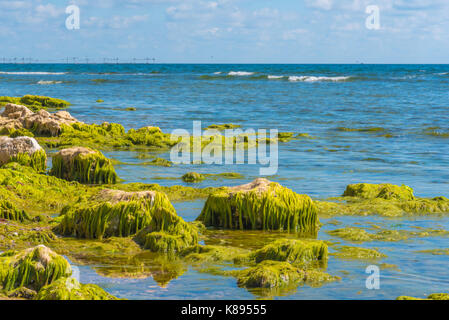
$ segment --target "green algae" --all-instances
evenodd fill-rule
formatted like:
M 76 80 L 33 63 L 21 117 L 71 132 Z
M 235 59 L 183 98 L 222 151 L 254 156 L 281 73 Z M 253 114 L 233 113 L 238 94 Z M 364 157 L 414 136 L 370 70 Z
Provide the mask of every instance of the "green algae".
M 103 289 L 96 285 L 90 284 L 83 284 L 79 283 L 76 279 L 72 278 L 64 278 L 56 281 L 44 287 L 40 290 L 34 300 L 117 300 L 117 298 L 103 290 Z
M 220 262 L 232 262 L 236 256 L 245 254 L 248 251 L 240 248 L 223 246 L 205 245 L 195 245 L 182 250 L 179 255 L 185 260 L 192 263 Z
M 258 229 L 263 230 L 277 230 L 289 232 L 297 232 L 312 233 L 316 232 L 319 224 L 316 209 L 312 200 L 306 195 L 300 195 L 276 183 L 271 183 L 267 180 L 254 181 L 257 183 L 265 183 L 266 190 L 261 191 L 256 187 L 249 190 L 232 191 L 233 189 L 212 194 L 208 198 L 200 215 L 197 220 L 202 222 L 207 226 L 219 227 L 227 229 L 254 230 Z
M 357 128 L 339 127 L 335 130 L 343 132 L 355 132 L 372 133 L 376 133 L 385 131 L 387 130 L 381 127 L 375 127 Z
M 5 127 L 0 133 L 0 134 L 4 134 L 9 136 L 11 138 L 15 138 L 21 136 L 35 137 L 34 136 L 34 134 L 30 131 L 28 129 L 22 128 L 16 129 L 12 129 L 9 131 L 5 131 Z
M 337 252 L 329 254 L 335 257 L 342 259 L 350 259 L 371 260 L 376 260 L 387 256 L 376 250 L 372 249 L 358 247 L 346 246 L 339 246 L 335 248 Z
M 42 244 L 36 247 L 27 249 L 21 252 L 7 252 L 0 255 L 0 284 L 2 282 L 3 290 L 8 291 L 24 286 L 38 291 L 44 286 L 49 284 L 58 279 L 70 276 L 72 272 L 70 265 L 63 257 L 58 255 Z
M 149 162 L 145 162 L 137 164 L 138 165 L 146 165 L 159 166 L 166 167 L 170 167 L 174 164 L 172 162 L 166 159 L 162 158 L 156 158 Z
M 50 231 L 48 226 L 43 227 L 37 223 L 31 223 L 27 221 L 27 224 L 20 224 L 9 220 L 4 222 L 0 223 L 0 250 L 21 250 L 42 244 L 48 245 L 56 240 L 56 236 Z
M 96 193 L 97 189 L 94 187 L 85 187 L 76 182 L 71 182 L 43 174 L 37 172 L 32 168 L 15 163 L 9 163 L 0 168 L 0 198 L 7 199 L 14 204 L 19 209 L 24 210 L 31 216 L 35 216 L 44 213 L 49 214 L 58 213 L 66 205 L 70 203 L 76 203 L 80 197 L 84 197 L 89 194 Z
M 430 250 L 426 250 L 414 251 L 417 253 L 423 253 L 435 255 L 449 255 L 449 249 L 428 249 Z
M 359 215 L 364 216 L 373 215 L 377 215 L 389 217 L 398 217 L 408 215 L 418 215 L 445 214 L 449 213 L 449 201 L 446 197 L 422 198 L 416 198 L 413 194 L 413 189 L 405 185 L 399 186 L 388 184 L 357 184 L 349 185 L 344 192 L 343 197 L 330 199 L 333 202 L 327 201 L 315 201 L 320 216 L 329 217 L 340 215 Z
M 408 296 L 401 296 L 396 299 L 397 300 L 449 300 L 449 294 L 445 293 L 435 293 L 430 295 L 425 299 L 421 298 L 417 298 Z
M 34 112 L 38 111 L 42 109 L 63 109 L 69 107 L 70 103 L 64 100 L 60 99 L 43 96 L 31 95 L 26 95 L 22 97 L 3 97 L 5 96 L 0 97 L 0 106 L 6 105 L 8 103 L 12 103 L 26 106 L 27 107 Z
M 257 263 L 268 260 L 288 262 L 295 265 L 306 266 L 315 266 L 326 267 L 328 256 L 328 245 L 322 241 L 297 240 L 291 239 L 281 239 L 267 245 L 262 248 L 248 254 L 249 255 L 237 257 L 235 263 L 253 261 Z
M 12 202 L 2 199 L 4 200 L 0 200 L 0 218 L 9 220 L 23 222 L 29 220 L 30 220 L 30 216 L 23 210 L 19 210 Z
M 111 188 L 126 191 L 132 192 L 148 190 L 156 191 L 165 193 L 171 201 L 183 201 L 199 199 L 207 198 L 210 194 L 222 191 L 226 189 L 224 187 L 218 188 L 211 187 L 201 188 L 196 188 L 176 185 L 171 187 L 163 186 L 156 184 L 132 183 L 127 184 L 120 184 L 109 186 Z
M 171 134 L 165 134 L 157 127 L 145 127 L 138 129 L 130 129 L 127 133 L 122 125 L 114 123 L 105 123 L 100 125 L 94 124 L 75 123 L 70 125 L 61 125 L 61 133 L 56 137 L 38 137 L 39 143 L 50 148 L 61 148 L 75 146 L 82 146 L 104 150 L 113 149 L 126 149 L 126 150 L 138 148 L 155 149 L 169 149 L 178 143 L 178 141 L 171 141 Z
M 203 174 L 195 172 L 188 172 L 181 177 L 182 180 L 187 183 L 198 183 L 204 180 L 209 179 L 215 180 L 223 178 L 224 179 L 241 179 L 245 178 L 241 174 L 233 172 L 229 172 L 214 174 Z
M 371 233 L 361 228 L 353 227 L 344 228 L 328 231 L 327 233 L 332 236 L 335 236 L 348 241 L 355 242 L 385 241 L 389 242 L 393 242 L 407 240 L 411 238 L 419 238 L 430 237 L 447 236 L 449 235 L 449 231 L 439 229 L 417 228 L 418 231 L 402 230 L 382 230 L 375 233 Z
M 44 150 L 42 149 L 37 151 L 36 151 L 30 155 L 27 153 L 19 153 L 16 155 L 10 158 L 9 162 L 16 162 L 20 164 L 20 165 L 32 167 L 34 169 L 39 172 L 45 172 L 46 170 L 47 156 Z
M 241 270 L 227 272 L 237 278 L 237 285 L 240 287 L 244 287 L 249 289 L 253 288 L 270 289 L 268 290 L 264 290 L 263 295 L 272 295 L 273 293 L 272 289 L 279 289 L 295 287 L 306 284 L 312 287 L 319 287 L 326 283 L 336 281 L 340 279 L 339 277 L 332 276 L 318 269 L 304 269 L 298 268 L 286 262 L 266 260 L 253 267 Z
M 441 128 L 439 127 L 429 127 L 425 129 L 424 128 L 423 132 L 425 135 L 438 138 L 447 138 L 449 137 L 449 133 L 447 132 L 441 131 Z
M 168 212 L 176 215 L 173 207 L 165 194 L 154 192 L 152 197 L 148 198 L 144 198 L 134 197 L 127 201 L 120 201 L 113 203 L 107 201 L 94 204 L 90 202 L 64 208 L 61 213 L 62 218 L 60 223 L 55 230 L 62 235 L 67 235 L 81 238 L 96 239 L 100 239 L 114 236 L 125 237 L 135 234 L 147 226 L 153 223 L 155 216 L 159 216 L 161 212 Z
M 222 131 L 229 129 L 241 128 L 241 125 L 238 125 L 230 123 L 228 124 L 222 124 L 216 125 L 218 124 L 213 124 L 205 128 L 205 130 L 213 129 L 217 130 Z
M 99 99 L 95 101 L 98 103 L 102 103 L 105 101 L 101 99 Z
M 197 183 L 203 181 L 205 178 L 206 177 L 202 174 L 194 172 L 188 172 L 182 176 L 182 180 L 185 182 L 190 183 Z
M 387 200 L 415 200 L 413 193 L 413 189 L 405 185 L 400 186 L 389 184 L 375 184 L 361 183 L 359 184 L 354 184 L 348 185 L 343 195 L 345 197 L 354 197 L 366 199 L 370 199 L 379 198 Z
M 140 231 L 135 237 L 135 241 L 140 244 L 143 248 L 148 249 L 153 252 L 157 252 L 171 255 L 179 252 L 185 248 L 198 244 L 198 231 L 196 227 L 187 223 L 180 217 L 176 213 L 174 209 L 172 210 L 162 210 L 155 212 L 149 225 Z
M 135 111 L 138 110 L 134 107 L 128 107 L 124 110 L 127 111 Z
M 92 149 L 83 148 L 86 152 L 75 153 L 67 158 L 61 151 L 52 157 L 52 167 L 50 174 L 59 178 L 71 181 L 77 181 L 81 183 L 92 184 L 113 184 L 117 182 L 118 177 L 113 166 L 111 161 L 100 152 Z M 72 149 L 64 149 L 68 151 Z

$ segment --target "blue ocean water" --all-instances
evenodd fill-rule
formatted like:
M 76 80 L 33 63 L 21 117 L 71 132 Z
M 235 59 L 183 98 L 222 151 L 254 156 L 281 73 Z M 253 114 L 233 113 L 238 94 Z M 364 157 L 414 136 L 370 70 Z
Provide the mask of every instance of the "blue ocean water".
M 449 65 L 289 65 L 135 64 L 5 64 L 0 66 L 0 96 L 44 95 L 65 99 L 73 104 L 68 110 L 77 119 L 90 123 L 119 122 L 127 129 L 158 125 L 164 132 L 180 129 L 192 130 L 192 121 L 202 121 L 203 126 L 220 123 L 239 123 L 243 128 L 266 129 L 309 134 L 312 138 L 295 140 L 279 145 L 279 171 L 269 179 L 277 181 L 299 193 L 305 193 L 317 199 L 341 195 L 347 184 L 361 182 L 404 184 L 411 186 L 419 197 L 449 196 L 449 158 L 448 154 L 449 128 Z M 402 271 L 384 270 L 381 290 L 366 290 L 365 285 L 367 263 L 330 259 L 328 271 L 335 274 L 342 270 L 349 270 L 349 276 L 343 275 L 343 281 L 318 288 L 300 287 L 297 292 L 281 297 L 290 299 L 313 298 L 347 299 L 392 298 L 405 294 L 420 296 L 447 289 L 448 274 L 446 268 L 448 257 L 418 254 L 414 251 L 448 247 L 446 238 L 427 238 L 395 243 L 364 243 L 363 247 L 377 247 L 388 255 L 384 262 L 397 264 Z M 256 296 L 235 285 L 235 279 L 201 274 L 192 269 L 163 288 L 158 287 L 151 278 L 145 280 L 111 279 L 98 276 L 91 267 L 82 267 L 85 279 L 101 284 L 111 292 L 125 298 L 251 298 Z M 246 178 L 237 180 L 206 180 L 197 187 L 243 184 L 259 176 L 259 165 L 241 165 L 178 165 L 170 168 L 122 165 L 117 167 L 118 175 L 128 182 L 153 182 L 165 185 L 184 184 L 181 180 L 160 178 L 178 178 L 190 170 L 205 173 L 240 172 Z M 407 226 L 449 227 L 449 218 L 400 219 Z M 201 210 L 202 201 L 175 204 L 178 213 L 187 220 L 194 220 Z M 110 157 L 129 163 L 141 162 L 134 152 L 115 151 L 105 153 Z M 373 217 L 340 217 L 343 225 L 377 220 L 393 225 L 397 222 Z M 323 239 L 331 239 L 325 232 L 331 226 L 325 225 L 318 236 Z M 363 131 L 342 131 L 337 128 L 361 129 Z M 169 158 L 168 152 L 156 156 Z M 129 107 L 134 107 L 137 111 L 125 111 Z M 369 128 L 382 128 L 375 131 Z

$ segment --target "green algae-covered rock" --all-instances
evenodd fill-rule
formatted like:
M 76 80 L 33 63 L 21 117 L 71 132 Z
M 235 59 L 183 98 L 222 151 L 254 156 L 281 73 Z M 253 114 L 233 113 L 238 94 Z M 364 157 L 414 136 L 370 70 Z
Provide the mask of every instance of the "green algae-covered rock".
M 369 199 L 379 198 L 389 200 L 414 200 L 413 189 L 405 185 L 400 186 L 389 184 L 375 184 L 362 183 L 358 184 L 354 184 L 348 185 L 343 195 L 344 196 L 356 197 L 360 198 Z
M 373 260 L 383 258 L 387 256 L 383 254 L 376 250 L 372 249 L 357 247 L 345 246 L 341 246 L 336 248 L 338 252 L 330 254 L 332 255 L 339 258 L 344 259 L 352 259 L 369 260 Z
M 0 105 L 4 105 L 8 103 L 12 103 L 26 106 L 33 111 L 38 111 L 38 110 L 50 108 L 55 109 L 60 109 L 67 108 L 71 104 L 64 100 L 44 96 L 30 95 L 26 95 L 22 97 L 0 97 Z
M 285 287 L 304 283 L 316 287 L 328 282 L 332 282 L 337 280 L 340 278 L 332 276 L 317 269 L 304 269 L 298 268 L 286 262 L 266 260 L 253 267 L 244 270 L 232 272 L 237 276 L 237 283 L 239 287 L 254 288 L 264 288 Z
M 73 148 L 63 149 L 53 156 L 53 165 L 50 174 L 60 178 L 72 181 L 77 181 L 81 183 L 94 184 L 112 184 L 116 183 L 118 178 L 114 168 L 110 159 L 106 158 L 101 152 L 92 149 L 81 147 L 75 147 Z
M 41 172 L 46 170 L 46 165 L 47 157 L 45 152 L 33 137 L 23 136 L 12 138 L 4 136 L 0 138 L 0 166 L 10 162 L 16 162 L 22 165 L 31 167 L 37 171 Z
M 240 248 L 210 245 L 194 245 L 196 246 L 189 247 L 185 249 L 180 252 L 180 256 L 186 260 L 190 262 L 197 262 L 201 263 L 208 262 L 227 262 L 231 261 L 236 257 L 245 253 L 246 253 L 246 250 Z
M 185 182 L 190 183 L 197 183 L 203 181 L 205 178 L 205 176 L 199 173 L 193 172 L 188 172 L 182 176 L 182 180 Z
M 396 299 L 399 300 L 449 300 L 449 294 L 445 293 L 435 293 L 430 295 L 425 299 L 406 296 L 401 296 Z
M 103 290 L 103 289 L 96 285 L 90 284 L 80 284 L 76 279 L 72 278 L 62 278 L 42 288 L 34 299 L 37 300 L 117 300 L 117 298 Z
M 15 221 L 23 222 L 30 219 L 29 215 L 23 210 L 19 210 L 14 204 L 7 200 L 2 199 L 1 201 L 0 199 L 0 218 Z
M 56 227 L 56 231 L 63 235 L 68 235 L 80 238 L 99 239 L 116 236 L 121 237 L 126 237 L 135 234 L 150 224 L 155 224 L 158 216 L 173 215 L 179 218 L 176 214 L 175 210 L 165 194 L 155 191 L 127 192 L 116 190 L 104 189 L 89 202 L 64 208 L 61 213 L 61 223 Z
M 231 229 L 274 230 L 293 232 L 315 233 L 318 229 L 319 223 L 317 215 L 317 211 L 313 202 L 309 196 L 296 194 L 295 192 L 276 183 L 261 178 L 255 180 L 251 183 L 240 186 L 228 188 L 223 191 L 212 194 L 209 196 L 201 213 L 197 220 L 202 222 L 207 226 L 222 227 L 220 228 Z
M 172 206 L 170 210 L 158 210 L 153 213 L 150 223 L 137 234 L 135 238 L 136 242 L 140 244 L 144 248 L 155 252 L 171 254 L 178 252 L 185 248 L 198 244 L 198 231 L 196 227 L 186 222 L 176 214 L 176 212 Z
M 38 291 L 44 286 L 50 284 L 58 279 L 70 276 L 72 272 L 70 265 L 64 258 L 43 245 L 17 252 L 8 251 L 0 255 L 0 283 L 5 291 L 10 291 L 17 288 L 26 287 L 33 290 Z
M 229 129 L 241 128 L 241 125 L 238 125 L 230 123 L 228 124 L 213 124 L 205 128 L 206 130 L 211 129 L 222 131 Z
M 257 263 L 267 260 L 280 261 L 301 265 L 301 266 L 313 264 L 325 265 L 328 257 L 328 247 L 326 243 L 322 241 L 312 241 L 289 239 L 281 239 L 265 246 L 249 254 L 249 260 L 253 260 Z

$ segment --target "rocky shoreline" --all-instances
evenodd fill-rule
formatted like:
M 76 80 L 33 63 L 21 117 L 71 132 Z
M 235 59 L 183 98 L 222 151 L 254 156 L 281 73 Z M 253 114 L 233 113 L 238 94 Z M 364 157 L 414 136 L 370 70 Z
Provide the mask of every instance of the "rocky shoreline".
M 443 197 L 417 198 L 410 187 L 387 184 L 349 184 L 341 197 L 323 201 L 314 200 L 307 195 L 301 195 L 277 183 L 261 178 L 240 186 L 203 189 L 183 186 L 163 187 L 156 184 L 122 184 L 114 168 L 114 161 L 105 157 L 101 151 L 111 149 L 166 149 L 176 144 L 157 127 L 146 127 L 126 132 L 121 124 L 87 124 L 80 122 L 65 111 L 49 112 L 43 109 L 43 105 L 54 106 L 41 96 L 39 104 L 32 102 L 34 111 L 25 105 L 18 104 L 22 99 L 7 103 L 0 117 L 0 192 L 0 297 L 31 299 L 116 299 L 96 285 L 82 284 L 73 278 L 69 264 L 62 254 L 79 263 L 89 265 L 107 260 L 115 267 L 96 271 L 106 276 L 131 278 L 152 277 L 162 286 L 185 272 L 186 266 L 194 266 L 204 272 L 235 278 L 238 286 L 251 290 L 257 288 L 263 297 L 273 297 L 303 285 L 315 287 L 342 280 L 337 276 L 326 273 L 329 246 L 336 249 L 334 256 L 356 259 L 376 259 L 382 257 L 382 253 L 368 249 L 334 245 L 316 238 L 321 225 L 320 218 L 350 215 L 376 215 L 388 217 L 442 215 L 449 214 L 449 199 Z M 256 248 L 202 244 L 215 230 L 272 232 L 276 240 L 268 239 Z M 384 241 L 400 241 L 406 238 L 444 234 L 445 230 L 423 230 L 419 233 L 395 233 L 384 230 L 374 233 L 348 228 L 333 231 L 335 236 L 361 242 L 373 239 Z M 171 202 L 203 198 L 207 200 L 195 222 L 187 222 L 178 215 Z M 188 173 L 181 178 L 190 184 L 212 176 Z M 46 166 L 48 153 L 44 150 L 49 147 L 60 149 L 52 158 L 52 168 Z M 279 140 L 287 143 L 293 135 L 281 134 Z M 137 257 L 145 254 L 151 255 L 144 264 Z M 225 268 L 230 266 L 238 269 L 230 271 Z M 428 299 L 448 296 L 441 294 Z

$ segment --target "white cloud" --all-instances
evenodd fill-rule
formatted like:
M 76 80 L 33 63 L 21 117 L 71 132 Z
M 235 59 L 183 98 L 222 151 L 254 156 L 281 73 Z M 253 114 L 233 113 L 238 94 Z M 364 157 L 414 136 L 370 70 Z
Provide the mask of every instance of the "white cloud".
M 333 4 L 333 0 L 306 0 L 306 4 L 310 7 L 326 10 L 328 10 L 332 9 Z

